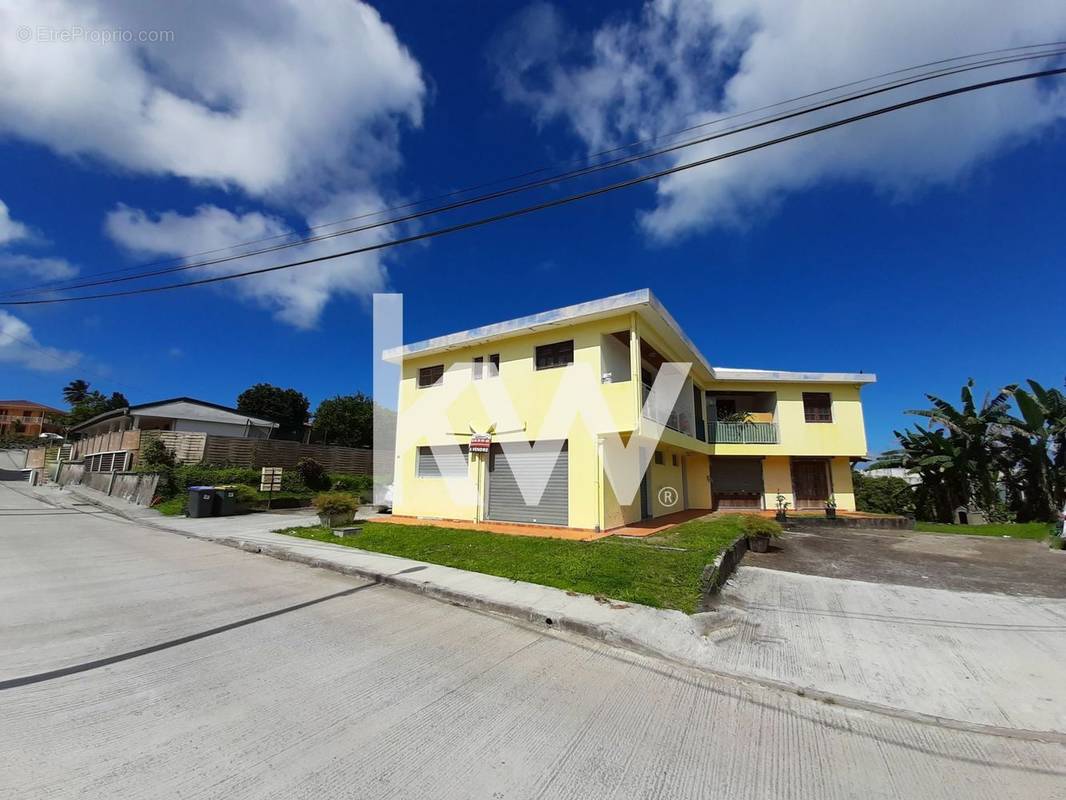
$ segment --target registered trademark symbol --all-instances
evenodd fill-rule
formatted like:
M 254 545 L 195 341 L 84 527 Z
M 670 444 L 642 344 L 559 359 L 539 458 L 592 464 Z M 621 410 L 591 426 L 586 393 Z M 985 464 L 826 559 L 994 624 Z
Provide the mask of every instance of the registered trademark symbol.
M 671 507 L 677 504 L 679 497 L 677 490 L 672 487 L 667 486 L 661 488 L 658 493 L 658 498 L 661 504 L 666 507 Z

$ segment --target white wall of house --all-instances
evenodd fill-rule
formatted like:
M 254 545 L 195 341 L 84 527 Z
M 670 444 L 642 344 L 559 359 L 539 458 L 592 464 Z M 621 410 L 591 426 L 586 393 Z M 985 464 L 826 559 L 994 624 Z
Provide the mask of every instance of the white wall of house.
M 226 423 L 197 420 L 173 419 L 173 430 L 179 432 L 202 432 L 211 435 L 248 438 L 266 438 L 269 433 L 269 429 L 257 428 L 251 429 L 243 424 Z

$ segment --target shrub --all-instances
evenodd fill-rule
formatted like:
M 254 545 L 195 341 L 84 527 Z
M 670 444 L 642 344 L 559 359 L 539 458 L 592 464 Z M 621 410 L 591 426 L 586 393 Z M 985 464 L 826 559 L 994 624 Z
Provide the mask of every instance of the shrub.
M 325 469 L 320 463 L 313 459 L 309 458 L 304 458 L 299 461 L 296 470 L 306 487 L 312 490 L 324 490 L 330 488 L 330 480 Z
M 857 511 L 906 516 L 914 514 L 916 509 L 915 490 L 903 479 L 898 477 L 884 476 L 869 477 L 855 471 L 853 480 Z
M 356 494 L 363 498 L 368 498 L 372 496 L 373 486 L 373 479 L 371 475 L 358 475 L 333 473 L 329 475 L 331 489 L 334 491 L 344 491 Z
M 139 460 L 145 471 L 149 471 L 153 468 L 165 468 L 174 467 L 175 463 L 175 457 L 166 447 L 162 441 L 158 439 L 150 439 L 141 449 L 139 455 Z
M 779 537 L 782 533 L 781 525 L 774 520 L 753 514 L 743 515 L 742 528 L 746 536 L 750 537 L 763 535 L 773 537 Z
M 351 522 L 359 506 L 359 498 L 348 493 L 340 492 L 327 492 L 316 495 L 312 501 L 323 523 L 333 527 L 339 524 L 346 524 Z
M 353 513 L 359 509 L 359 498 L 345 492 L 324 492 L 316 495 L 311 502 L 320 513 L 328 515 L 336 515 Z
M 259 492 L 254 488 L 250 486 L 242 484 L 235 484 L 233 487 L 238 505 L 247 508 L 254 507 L 260 500 Z

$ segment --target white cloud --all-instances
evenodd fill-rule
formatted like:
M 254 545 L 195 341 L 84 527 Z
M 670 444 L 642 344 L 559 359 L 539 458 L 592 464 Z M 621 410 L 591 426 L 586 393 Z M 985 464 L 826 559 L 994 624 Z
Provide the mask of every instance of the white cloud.
M 170 211 L 153 217 L 140 210 L 121 206 L 108 215 L 106 229 L 111 238 L 132 253 L 144 256 L 174 256 L 226 247 L 238 243 L 286 234 L 292 231 L 282 220 L 256 212 L 238 214 L 213 206 L 202 206 L 189 216 Z M 308 329 L 316 325 L 323 309 L 331 298 L 343 295 L 364 296 L 386 286 L 386 272 L 383 254 L 367 253 L 230 281 L 225 284 L 225 291 L 233 291 L 273 311 L 278 319 L 299 328 Z M 387 228 L 367 231 L 357 239 L 330 240 L 284 249 L 274 253 L 169 275 L 172 280 L 187 280 L 208 275 L 221 275 L 310 258 L 385 240 L 390 236 Z M 375 211 L 385 205 L 384 199 L 372 192 L 354 192 L 335 197 L 333 201 L 308 217 L 308 225 L 314 226 Z M 260 249 L 284 240 L 254 245 Z
M 1056 0 L 963 7 L 949 0 L 931 0 L 873 4 L 818 0 L 649 0 L 638 17 L 613 18 L 587 37 L 570 30 L 556 8 L 543 3 L 529 7 L 504 31 L 491 54 L 503 96 L 529 111 L 540 125 L 562 120 L 591 152 L 667 133 L 719 116 L 746 110 L 914 64 L 996 48 L 1064 39 L 1066 35 L 1066 6 Z M 828 180 L 858 180 L 896 196 L 905 196 L 930 184 L 956 182 L 979 162 L 1035 136 L 1066 115 L 1066 94 L 1061 88 L 1029 82 L 945 100 L 671 176 L 657 183 L 655 206 L 640 217 L 650 236 L 664 240 L 714 225 L 745 225 L 761 216 L 784 196 Z M 813 116 L 800 121 L 686 149 L 670 159 L 681 164 L 812 124 Z M 833 114 L 839 116 L 899 98 L 1036 68 L 1031 61 L 928 84 Z
M 24 280 L 41 280 L 52 281 L 70 278 L 78 274 L 78 269 L 63 258 L 53 257 L 40 257 L 12 252 L 12 246 L 40 244 L 45 241 L 26 225 L 13 219 L 7 205 L 0 199 L 0 275 L 6 279 L 10 288 Z
M 20 276 L 25 276 L 29 278 L 49 281 L 67 279 L 76 276 L 79 270 L 64 259 L 49 257 L 35 257 L 22 254 L 0 253 L 0 275 L 7 273 L 16 273 Z
M 404 122 L 419 126 L 425 89 L 419 66 L 373 8 L 357 0 L 234 0 L 224 3 L 142 3 L 123 0 L 11 0 L 0 7 L 0 28 L 8 39 L 0 49 L 0 130 L 46 145 L 64 156 L 98 158 L 131 170 L 239 187 L 254 195 L 329 195 L 336 186 L 360 185 L 398 164 L 397 129 Z M 89 38 L 108 31 L 130 32 L 134 42 L 100 42 Z M 141 32 L 161 31 L 171 41 L 137 44 Z M 44 41 L 77 28 L 87 32 L 74 41 Z M 16 41 L 15 31 L 29 31 L 29 41 Z
M 0 246 L 28 237 L 29 231 L 25 225 L 16 221 L 11 218 L 8 206 L 0 199 Z
M 40 345 L 34 336 L 31 327 L 20 319 L 5 311 L 0 310 L 0 363 L 14 364 L 36 371 L 57 371 L 67 369 L 77 364 L 81 358 L 81 354 L 75 351 L 67 351 Z

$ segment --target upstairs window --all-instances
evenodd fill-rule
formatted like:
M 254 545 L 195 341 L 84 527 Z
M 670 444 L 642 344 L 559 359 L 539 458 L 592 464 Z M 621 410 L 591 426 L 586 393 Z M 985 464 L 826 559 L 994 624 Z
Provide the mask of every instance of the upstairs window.
M 484 357 L 478 356 L 473 359 L 473 380 L 482 380 L 484 373 Z
M 436 365 L 434 366 L 420 368 L 418 374 L 418 388 L 426 388 L 440 385 L 443 383 L 444 365 Z
M 499 374 L 500 356 L 498 353 L 489 355 L 489 364 L 488 377 L 497 377 Z
M 654 456 L 654 463 L 657 465 L 664 465 L 664 457 L 662 451 L 655 451 Z
M 546 345 L 538 346 L 535 352 L 536 369 L 540 370 L 565 366 L 573 363 L 574 345 L 573 340 L 560 342 Z
M 832 408 L 831 395 L 828 393 L 808 393 L 803 393 L 804 416 L 807 423 L 828 423 L 832 422 Z

